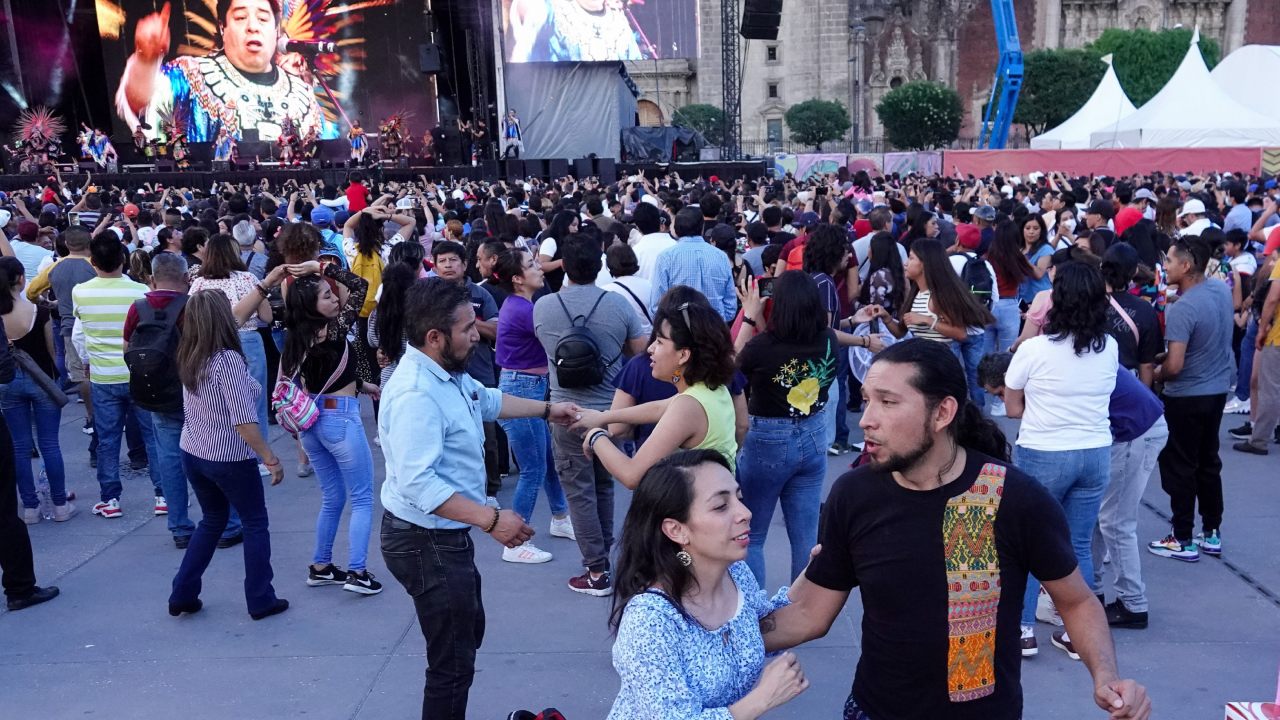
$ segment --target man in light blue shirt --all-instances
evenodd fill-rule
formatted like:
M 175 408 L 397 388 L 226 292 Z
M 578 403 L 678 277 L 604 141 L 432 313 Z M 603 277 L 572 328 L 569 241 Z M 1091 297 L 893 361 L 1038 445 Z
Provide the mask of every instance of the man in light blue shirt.
M 1226 188 L 1227 201 L 1231 207 L 1224 217 L 1223 226 L 1223 231 L 1228 232 L 1233 229 L 1238 229 L 1248 232 L 1254 224 L 1253 215 L 1246 202 L 1248 195 L 1247 189 L 1243 184 L 1236 182 Z
M 482 385 L 466 373 L 467 362 L 480 339 L 468 288 L 436 277 L 415 284 L 408 293 L 405 316 L 408 347 L 383 391 L 378 424 L 387 471 L 380 497 L 386 510 L 381 525 L 381 545 L 386 565 L 412 598 L 428 649 L 422 720 L 464 720 L 477 651 L 484 635 L 484 615 L 470 529 L 478 528 L 506 547 L 519 547 L 535 533 L 517 513 L 485 505 L 484 422 L 500 418 L 539 417 L 567 426 L 579 413 L 572 403 L 551 403 L 513 397 Z
M 678 240 L 676 245 L 665 250 L 659 255 L 652 280 L 653 286 L 650 307 L 657 307 L 666 291 L 677 285 L 685 285 L 700 291 L 726 322 L 734 321 L 738 304 L 731 263 L 725 253 L 702 238 L 703 219 L 700 210 L 694 206 L 677 212 L 674 227 Z

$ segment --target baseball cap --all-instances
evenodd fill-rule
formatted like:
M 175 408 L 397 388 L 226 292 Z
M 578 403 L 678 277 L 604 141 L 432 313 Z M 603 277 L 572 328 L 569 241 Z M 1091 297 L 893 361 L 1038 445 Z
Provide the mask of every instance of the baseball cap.
M 974 225 L 966 223 L 960 223 L 955 226 L 958 244 L 967 250 L 975 250 L 981 245 L 981 230 Z
M 811 211 L 800 214 L 795 220 L 793 225 L 797 227 L 810 228 L 816 226 L 819 222 L 819 218 L 817 214 Z
M 55 214 L 60 214 L 61 208 L 57 205 L 53 203 L 45 203 L 41 209 L 42 213 L 49 212 Z
M 397 209 L 411 209 L 414 207 L 414 203 L 413 199 L 408 197 L 397 199 L 396 206 Z
M 18 224 L 18 234 L 20 239 L 26 242 L 34 242 L 38 236 L 39 228 L 36 224 L 30 221 L 24 220 Z
M 1151 190 L 1147 188 L 1140 188 L 1134 193 L 1133 198 L 1135 200 L 1144 200 L 1155 201 L 1158 199 Z
M 1203 215 L 1206 211 L 1205 207 L 1202 201 L 1196 198 L 1192 198 L 1184 203 L 1181 210 L 1179 211 L 1178 216 L 1180 218 L 1190 214 L 1198 214 Z
M 992 222 L 996 219 L 997 213 L 996 209 L 992 206 L 988 205 L 982 205 L 973 211 L 973 215 L 977 218 L 988 222 Z
M 325 206 L 318 206 L 311 211 L 310 218 L 312 223 L 319 226 L 326 226 L 332 224 L 334 220 L 334 213 L 332 209 Z
M 1117 275 L 1127 278 L 1132 278 L 1136 272 L 1140 260 L 1136 249 L 1130 244 L 1126 242 L 1117 242 L 1105 251 L 1101 261 L 1103 265 L 1114 266 L 1118 271 Z
M 709 178 L 709 183 L 714 184 L 718 183 L 720 179 L 717 175 L 711 175 Z
M 0 228 L 6 227 L 12 218 L 12 213 L 7 210 L 0 210 Z
M 129 203 L 123 206 L 122 213 L 129 218 L 136 218 L 139 212 L 139 208 L 134 203 Z
M 1089 205 L 1085 214 L 1095 214 L 1100 215 L 1105 218 L 1110 218 L 1113 210 L 1113 206 L 1111 202 L 1103 200 L 1094 200 Z

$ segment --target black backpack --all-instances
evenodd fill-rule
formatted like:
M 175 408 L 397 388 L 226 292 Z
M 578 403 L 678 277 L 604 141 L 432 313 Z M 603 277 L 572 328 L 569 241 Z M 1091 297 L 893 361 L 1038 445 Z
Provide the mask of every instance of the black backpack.
M 152 307 L 146 299 L 136 300 L 133 305 L 138 320 L 124 358 L 130 372 L 129 383 L 131 397 L 140 408 L 154 412 L 180 412 L 183 407 L 183 394 L 176 363 L 176 353 L 179 337 L 177 322 L 187 300 L 186 295 L 173 298 L 165 308 L 158 310 Z
M 576 319 L 571 316 L 562 298 L 557 294 L 557 298 L 566 317 L 570 322 L 570 329 L 556 342 L 553 359 L 559 387 L 569 389 L 592 387 L 604 383 L 606 370 L 618 359 L 604 363 L 599 344 L 588 325 L 597 308 L 607 293 L 602 291 L 587 315 Z
M 973 253 L 962 253 L 966 260 L 960 275 L 962 282 L 982 305 L 988 309 L 993 308 L 994 298 L 995 280 L 987 269 L 985 261 Z

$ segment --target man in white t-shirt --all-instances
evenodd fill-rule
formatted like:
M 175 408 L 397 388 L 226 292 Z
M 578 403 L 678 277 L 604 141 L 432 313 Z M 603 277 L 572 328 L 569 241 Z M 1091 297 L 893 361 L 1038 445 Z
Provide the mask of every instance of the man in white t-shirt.
M 643 235 L 633 246 L 640 270 L 635 275 L 651 282 L 656 268 L 658 256 L 665 250 L 676 245 L 676 240 L 669 233 L 661 231 L 661 213 L 658 208 L 648 203 L 639 203 L 633 213 L 632 222 Z

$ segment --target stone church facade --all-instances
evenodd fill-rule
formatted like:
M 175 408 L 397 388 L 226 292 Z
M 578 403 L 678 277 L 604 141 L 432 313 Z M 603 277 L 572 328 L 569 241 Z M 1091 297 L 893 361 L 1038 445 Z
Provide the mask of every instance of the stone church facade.
M 966 114 L 961 138 L 975 138 L 998 58 L 989 0 L 785 0 L 778 41 L 740 40 L 743 151 L 759 155 L 784 146 L 788 133 L 782 116 L 790 105 L 811 98 L 837 100 L 852 109 L 853 124 L 845 148 L 857 137 L 862 148 L 875 150 L 884 131 L 873 109 L 883 95 L 904 82 L 926 79 L 945 83 L 961 92 Z M 1022 50 L 1082 47 L 1110 27 L 1158 29 L 1199 26 L 1202 35 L 1216 39 L 1226 54 L 1245 44 L 1280 44 L 1280 0 L 1014 0 Z M 701 53 L 698 59 L 628 63 L 628 70 L 641 92 L 639 103 L 642 124 L 669 123 L 675 109 L 690 103 L 722 104 L 720 0 L 696 0 L 701 5 Z

